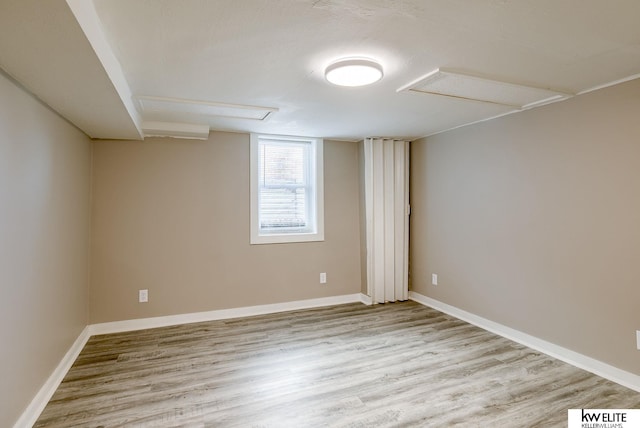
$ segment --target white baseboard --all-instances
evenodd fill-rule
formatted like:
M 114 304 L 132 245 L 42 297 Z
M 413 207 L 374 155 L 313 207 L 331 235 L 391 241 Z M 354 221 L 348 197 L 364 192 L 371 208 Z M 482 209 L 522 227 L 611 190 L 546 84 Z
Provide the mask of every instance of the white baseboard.
M 365 303 L 365 295 L 358 293 L 356 294 L 335 296 L 297 301 L 203 312 L 159 317 L 121 321 L 88 325 L 79 336 L 51 375 L 15 424 L 13 428 L 29 428 L 33 426 L 85 345 L 91 336 L 96 335 L 129 331 L 206 321 L 210 321 L 282 312 L 351 303 Z
M 327 306 L 357 302 L 361 302 L 360 294 L 338 296 L 262 305 L 184 314 L 122 321 L 94 324 L 89 326 L 91 335 L 106 334 L 184 324 L 260 315 L 296 310 Z
M 360 302 L 366 305 L 373 305 L 373 302 L 372 297 L 367 295 L 363 293 L 360 293 L 359 298 L 360 296 Z
M 14 425 L 14 428 L 29 428 L 33 426 L 62 381 L 89 339 L 91 335 L 88 327 L 85 327 L 49 377 Z
M 577 367 L 585 370 L 636 391 L 640 392 L 640 376 L 620 369 L 595 359 L 538 338 L 495 322 L 486 319 L 463 310 L 415 292 L 409 291 L 410 299 L 450 315 L 538 351 Z
M 15 424 L 13 428 L 27 428 L 33 426 L 55 391 L 89 339 L 92 335 L 112 333 L 197 322 L 235 318 L 357 302 L 369 305 L 373 304 L 370 296 L 360 293 L 354 294 L 281 303 L 160 317 L 88 325 L 80 334 L 51 375 Z M 519 331 L 494 322 L 415 292 L 409 291 L 409 299 L 438 310 L 536 350 L 634 390 L 640 392 L 640 376 L 634 374 Z

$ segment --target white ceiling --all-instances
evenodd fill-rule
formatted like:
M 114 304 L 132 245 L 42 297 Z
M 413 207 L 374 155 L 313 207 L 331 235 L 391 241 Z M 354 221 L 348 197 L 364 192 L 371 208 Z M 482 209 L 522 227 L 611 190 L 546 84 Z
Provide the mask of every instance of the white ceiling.
M 415 91 L 396 91 L 438 68 L 505 82 L 574 94 L 640 75 L 640 0 L 473 0 L 31 0 L 0 0 L 0 67 L 55 110 L 93 138 L 140 138 L 151 123 L 170 134 L 205 125 L 217 130 L 248 131 L 357 140 L 371 135 L 413 139 L 513 111 L 513 107 Z M 324 68 L 338 58 L 361 55 L 376 59 L 384 66 L 385 78 L 370 87 L 339 88 L 324 81 Z M 202 112 L 219 111 L 219 104 L 244 105 L 274 109 L 264 120 L 208 115 Z M 154 103 L 156 109 L 145 109 L 141 99 L 163 101 Z M 161 105 L 169 105 L 169 110 L 159 110 Z

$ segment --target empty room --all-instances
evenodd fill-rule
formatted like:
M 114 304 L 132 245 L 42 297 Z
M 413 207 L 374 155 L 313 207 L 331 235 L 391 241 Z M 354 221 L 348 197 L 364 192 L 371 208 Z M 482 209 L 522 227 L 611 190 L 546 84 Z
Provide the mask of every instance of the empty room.
M 241 0 L 0 0 L 0 427 L 576 427 L 593 426 L 640 427 L 640 248 L 640 5 L 637 0 Z

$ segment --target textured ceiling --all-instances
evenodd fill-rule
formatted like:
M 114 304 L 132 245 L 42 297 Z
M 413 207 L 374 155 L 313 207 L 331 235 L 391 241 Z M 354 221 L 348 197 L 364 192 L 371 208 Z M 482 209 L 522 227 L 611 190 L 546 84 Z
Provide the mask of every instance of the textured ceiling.
M 276 133 L 359 140 L 367 136 L 386 136 L 412 139 L 513 111 L 505 106 L 398 89 L 440 67 L 507 82 L 575 94 L 640 73 L 640 1 L 571 0 L 567 1 L 451 0 L 99 0 L 1 0 L 0 5 L 0 66 L 53 108 L 91 136 L 99 138 L 138 138 L 146 120 L 208 125 L 211 129 Z M 144 96 L 218 104 L 247 105 L 275 109 L 265 120 L 178 114 L 167 111 L 142 111 L 139 103 L 131 102 Z M 334 60 L 348 56 L 367 56 L 377 59 L 385 69 L 384 79 L 368 88 L 339 88 L 324 81 L 323 69 Z

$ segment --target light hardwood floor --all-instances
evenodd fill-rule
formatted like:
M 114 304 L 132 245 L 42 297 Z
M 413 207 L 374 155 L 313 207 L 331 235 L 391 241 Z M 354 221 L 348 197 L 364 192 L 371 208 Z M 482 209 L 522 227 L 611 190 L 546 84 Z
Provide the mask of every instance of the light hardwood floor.
M 421 427 L 478 426 L 505 427 L 564 427 L 567 423 L 567 408 L 640 408 L 640 394 L 417 303 L 405 302 L 372 306 L 352 304 L 239 319 L 201 323 L 92 337 L 36 423 L 37 427 L 379 427 L 396 426 Z

